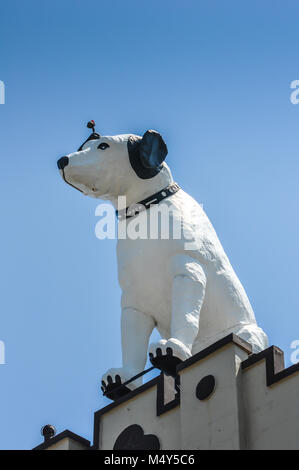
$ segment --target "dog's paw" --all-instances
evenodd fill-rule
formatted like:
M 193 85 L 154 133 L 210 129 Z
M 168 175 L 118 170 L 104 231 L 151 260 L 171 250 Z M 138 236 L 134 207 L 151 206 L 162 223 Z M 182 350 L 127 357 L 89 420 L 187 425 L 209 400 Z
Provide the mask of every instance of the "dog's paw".
M 172 338 L 168 339 L 165 346 L 167 352 L 167 348 L 172 350 L 172 355 L 179 358 L 182 362 L 192 356 L 191 350 L 185 345 L 182 342 L 175 338 Z
M 138 387 L 142 384 L 142 377 L 126 385 L 122 385 L 132 378 L 135 374 L 123 368 L 112 368 L 107 371 L 102 377 L 101 388 L 104 395 L 114 400 L 120 397 L 125 395 L 131 391 Z
M 152 354 L 152 356 L 161 355 L 166 355 L 166 350 L 165 346 L 168 340 L 162 339 L 158 342 L 154 343 L 152 343 L 149 348 L 149 352 L 150 358 Z
M 157 368 L 169 375 L 176 377 L 176 368 L 179 363 L 191 356 L 191 351 L 182 343 L 176 339 L 172 338 L 168 340 L 161 340 L 157 343 L 151 344 L 149 351 L 149 355 L 151 363 Z

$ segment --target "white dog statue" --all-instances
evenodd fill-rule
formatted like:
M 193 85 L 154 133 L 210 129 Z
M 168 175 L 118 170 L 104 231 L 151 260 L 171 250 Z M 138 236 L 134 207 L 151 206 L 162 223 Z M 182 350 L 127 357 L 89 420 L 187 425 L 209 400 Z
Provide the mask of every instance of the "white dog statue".
M 77 151 L 59 159 L 58 166 L 65 182 L 89 196 L 110 201 L 118 209 L 119 196 L 125 196 L 127 208 L 137 203 L 147 210 L 133 211 L 122 210 L 118 227 L 134 223 L 135 227 L 159 211 L 161 205 L 167 202 L 174 209 L 171 222 L 178 222 L 189 240 L 196 240 L 190 247 L 184 238 L 170 238 L 166 239 L 146 237 L 133 239 L 129 237 L 118 239 L 117 252 L 119 282 L 122 290 L 121 309 L 121 326 L 123 367 L 110 369 L 103 377 L 103 388 L 123 383 L 145 369 L 148 351 L 148 344 L 152 331 L 156 326 L 162 338 L 159 342 L 151 345 L 149 349 L 150 357 L 155 365 L 171 355 L 178 362 L 186 359 L 230 333 L 234 333 L 250 343 L 254 353 L 267 348 L 267 336 L 257 325 L 254 313 L 247 296 L 224 251 L 211 224 L 202 207 L 173 181 L 170 169 L 164 161 L 167 154 L 167 147 L 160 134 L 150 129 L 142 137 L 134 135 L 101 136 L 94 131 L 94 120 L 87 126 L 93 129 L 93 133 Z M 141 383 L 139 378 L 128 386 L 132 388 Z

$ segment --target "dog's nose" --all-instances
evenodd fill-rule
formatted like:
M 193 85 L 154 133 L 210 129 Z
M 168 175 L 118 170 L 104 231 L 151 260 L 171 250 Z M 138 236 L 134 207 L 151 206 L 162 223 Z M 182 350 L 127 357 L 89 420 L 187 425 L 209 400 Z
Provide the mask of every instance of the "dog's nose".
M 62 170 L 67 166 L 69 162 L 69 158 L 66 156 L 64 156 L 58 160 L 57 163 L 58 169 Z

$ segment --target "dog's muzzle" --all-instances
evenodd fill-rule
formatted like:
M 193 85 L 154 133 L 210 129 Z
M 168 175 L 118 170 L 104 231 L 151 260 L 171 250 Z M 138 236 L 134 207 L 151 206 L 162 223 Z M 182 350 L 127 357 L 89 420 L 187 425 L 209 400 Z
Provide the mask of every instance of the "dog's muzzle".
M 69 158 L 66 156 L 61 157 L 57 162 L 57 165 L 59 170 L 63 170 L 68 164 L 69 162 Z
M 83 191 L 75 186 L 66 179 L 64 169 L 69 163 L 69 157 L 65 156 L 62 156 L 57 162 L 58 169 L 62 171 L 62 176 L 64 181 L 69 185 L 75 189 L 83 193 Z

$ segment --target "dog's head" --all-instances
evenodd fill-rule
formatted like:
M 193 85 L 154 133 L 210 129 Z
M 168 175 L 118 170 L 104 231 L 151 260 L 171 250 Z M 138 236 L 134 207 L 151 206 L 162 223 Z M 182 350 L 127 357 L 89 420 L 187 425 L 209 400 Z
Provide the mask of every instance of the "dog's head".
M 57 165 L 65 182 L 87 195 L 98 198 L 112 200 L 121 195 L 127 194 L 130 188 L 157 177 L 162 183 L 168 184 L 171 180 L 170 172 L 164 161 L 167 154 L 167 147 L 161 135 L 153 130 L 148 130 L 142 137 L 135 135 L 128 134 L 113 136 L 101 136 L 94 132 L 81 146 L 77 151 L 59 159 Z

